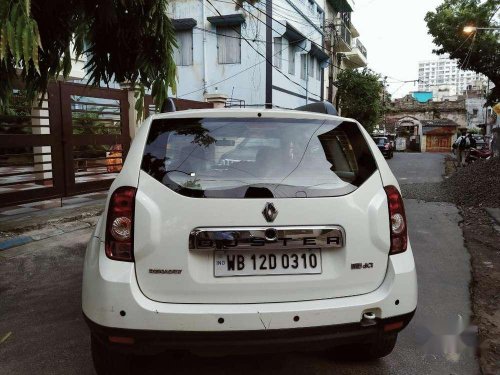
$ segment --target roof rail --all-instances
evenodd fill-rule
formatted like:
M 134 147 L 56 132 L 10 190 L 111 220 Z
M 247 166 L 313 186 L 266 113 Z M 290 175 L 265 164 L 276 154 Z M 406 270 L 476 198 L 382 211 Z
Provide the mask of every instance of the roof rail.
M 331 102 L 323 101 L 322 102 L 318 102 L 309 104 L 295 108 L 295 110 L 312 112 L 321 113 L 337 116 L 339 114 L 338 113 L 336 109 Z

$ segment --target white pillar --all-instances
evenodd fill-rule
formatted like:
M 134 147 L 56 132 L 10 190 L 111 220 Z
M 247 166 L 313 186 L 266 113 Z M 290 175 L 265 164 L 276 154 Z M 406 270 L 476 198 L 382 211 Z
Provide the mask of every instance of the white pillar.
M 219 93 L 215 93 L 209 94 L 208 93 L 204 95 L 207 102 L 212 103 L 214 108 L 224 108 L 228 97 L 227 95 Z
M 128 115 L 129 117 L 129 127 L 130 139 L 134 139 L 136 133 L 139 127 L 143 120 L 137 121 L 138 113 L 135 107 L 137 101 L 135 95 L 134 87 L 130 84 L 125 83 L 119 85 L 123 90 L 127 90 L 127 98 L 129 105 Z
M 33 159 L 34 163 L 44 163 L 42 164 L 34 164 L 35 178 L 37 180 L 42 180 L 51 179 L 53 176 L 52 172 L 51 153 L 51 146 L 34 146 L 33 151 L 34 155 Z M 50 134 L 48 103 L 48 99 L 43 101 L 41 107 L 38 107 L 39 103 L 39 99 L 32 104 L 31 114 L 32 118 L 31 119 L 32 130 L 32 134 L 37 135 L 45 135 Z M 42 185 L 50 185 L 51 181 L 38 181 L 37 184 Z M 38 155 L 40 154 L 49 154 L 47 155 Z

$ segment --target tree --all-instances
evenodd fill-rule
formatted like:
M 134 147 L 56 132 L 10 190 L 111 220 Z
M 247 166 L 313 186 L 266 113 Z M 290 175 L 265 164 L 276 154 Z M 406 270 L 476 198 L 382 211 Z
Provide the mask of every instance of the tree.
M 498 102 L 500 98 L 500 35 L 498 30 L 481 30 L 468 34 L 464 33 L 463 28 L 467 26 L 498 28 L 499 24 L 494 14 L 499 10 L 498 0 L 487 0 L 482 2 L 478 0 L 445 0 L 441 5 L 437 7 L 435 12 L 428 12 L 425 18 L 430 33 L 433 37 L 433 41 L 439 48 L 432 52 L 439 54 L 449 54 L 450 58 L 457 59 L 461 68 L 471 70 L 485 75 L 494 83 L 495 87 L 490 94 L 489 103 Z
M 173 57 L 173 50 L 176 46 L 174 29 L 167 15 L 167 0 L 0 0 L 0 111 L 4 111 L 9 105 L 15 83 L 19 79 L 25 83 L 28 99 L 34 99 L 46 90 L 48 82 L 61 76 L 67 77 L 72 67 L 71 54 L 86 55 L 89 83 L 93 85 L 107 84 L 114 81 L 121 83 L 127 82 L 137 88 L 137 96 L 142 99 L 146 89 L 151 89 L 157 107 L 161 107 L 167 96 L 169 88 L 176 92 L 176 69 Z M 144 101 L 138 100 L 139 108 Z
M 357 119 L 370 133 L 377 124 L 378 124 L 382 116 L 383 110 L 382 96 L 383 92 L 383 86 L 380 81 L 380 76 L 372 73 L 366 69 L 361 71 L 353 70 L 347 70 L 341 71 L 338 75 L 338 90 L 337 94 L 340 99 L 341 116 Z

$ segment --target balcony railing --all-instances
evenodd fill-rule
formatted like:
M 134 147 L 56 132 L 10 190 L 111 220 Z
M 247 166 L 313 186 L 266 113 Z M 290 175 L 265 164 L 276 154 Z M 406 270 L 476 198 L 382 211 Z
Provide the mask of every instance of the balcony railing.
M 367 58 L 367 51 L 366 49 L 359 39 L 356 39 L 354 47 L 358 48 L 360 52 L 364 55 L 365 58 Z
M 349 46 L 351 45 L 351 32 L 349 26 L 342 20 L 340 20 L 340 36 L 343 41 Z

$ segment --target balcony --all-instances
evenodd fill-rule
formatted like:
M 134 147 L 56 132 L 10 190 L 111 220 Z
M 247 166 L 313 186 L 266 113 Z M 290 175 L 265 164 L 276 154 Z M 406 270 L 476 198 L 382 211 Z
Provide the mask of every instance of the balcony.
M 352 20 L 350 24 L 350 29 L 352 38 L 356 38 L 360 36 L 360 34 L 352 22 Z
M 350 1 L 346 0 L 327 0 L 327 3 L 337 12 L 352 12 L 353 10 Z
M 367 51 L 363 44 L 362 44 L 358 38 L 353 40 L 351 51 L 345 53 L 346 58 L 343 63 L 349 68 L 356 68 L 363 67 L 367 66 Z
M 365 47 L 358 38 L 357 40 L 356 38 L 355 43 L 355 48 L 358 48 L 364 57 L 367 58 L 367 51 Z
M 335 44 L 335 48 L 336 52 L 347 52 L 351 51 L 351 47 L 352 39 L 350 27 L 345 21 L 338 19 L 337 18 L 336 23 L 337 39 Z

